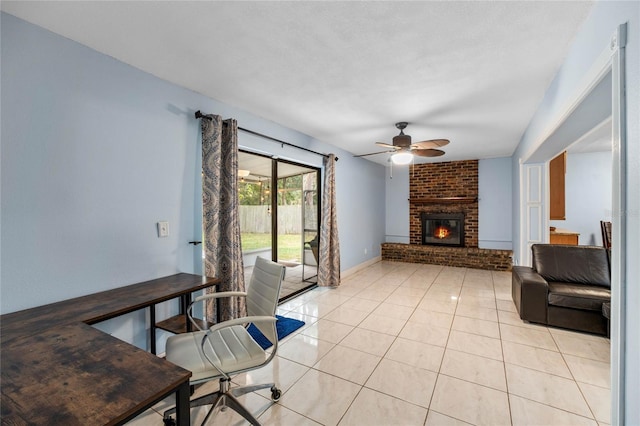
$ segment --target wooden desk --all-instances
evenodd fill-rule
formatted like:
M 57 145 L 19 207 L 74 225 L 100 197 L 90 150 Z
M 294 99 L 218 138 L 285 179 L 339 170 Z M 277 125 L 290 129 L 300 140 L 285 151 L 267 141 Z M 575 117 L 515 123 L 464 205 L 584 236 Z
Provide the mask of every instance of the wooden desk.
M 2 424 L 117 425 L 130 420 L 172 393 L 176 393 L 177 423 L 185 426 L 190 424 L 189 401 L 189 384 L 190 372 L 96 329 L 89 325 L 181 296 L 215 285 L 220 280 L 188 274 L 179 274 L 0 316 L 1 350 L 1 392 L 0 396 Z

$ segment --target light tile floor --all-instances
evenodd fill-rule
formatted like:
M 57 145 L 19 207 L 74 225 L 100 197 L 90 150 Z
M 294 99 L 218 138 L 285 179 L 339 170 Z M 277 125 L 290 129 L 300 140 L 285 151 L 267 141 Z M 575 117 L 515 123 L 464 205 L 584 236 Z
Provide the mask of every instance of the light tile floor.
M 282 341 L 275 361 L 263 369 L 237 376 L 233 381 L 237 384 L 276 381 L 284 393 L 276 405 L 270 401 L 268 391 L 251 394 L 241 399 L 264 425 L 603 425 L 610 419 L 610 389 L 609 340 L 601 337 L 525 323 L 519 319 L 510 296 L 511 273 L 425 265 L 379 262 L 345 279 L 338 289 L 317 288 L 281 305 L 278 314 L 304 320 L 307 325 Z M 162 425 L 161 413 L 173 403 L 170 397 L 130 423 L 137 425 Z M 228 410 L 217 414 L 211 424 L 220 425 L 246 424 L 237 414 Z M 192 409 L 193 424 L 199 424 L 204 417 L 206 408 Z M 213 390 L 216 384 L 197 389 L 198 394 Z

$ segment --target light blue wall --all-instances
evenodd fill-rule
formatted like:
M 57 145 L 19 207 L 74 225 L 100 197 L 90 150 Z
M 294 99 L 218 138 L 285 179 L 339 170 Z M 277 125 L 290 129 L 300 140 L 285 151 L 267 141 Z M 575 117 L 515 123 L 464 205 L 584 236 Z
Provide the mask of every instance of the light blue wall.
M 479 160 L 478 170 L 479 212 L 479 248 L 511 249 L 511 208 L 512 202 L 510 158 L 485 159 Z M 386 215 L 386 242 L 409 243 L 409 168 L 394 166 L 392 179 L 387 168 L 386 191 L 387 196 Z
M 345 162 L 337 169 L 336 178 L 343 182 L 344 190 L 338 192 L 337 196 L 339 232 L 340 231 L 342 269 L 349 269 L 373 258 L 380 256 L 380 244 L 384 242 L 385 224 L 385 218 L 384 167 L 360 158 L 352 158 L 351 154 L 344 153 L 340 160 Z
M 184 243 L 193 237 L 195 225 L 193 205 L 197 175 L 195 171 L 198 130 L 187 120 L 184 108 L 192 94 L 152 78 L 110 58 L 2 13 L 2 159 L 1 312 L 5 313 L 184 271 L 194 271 L 194 249 Z M 144 312 L 137 312 L 104 324 L 116 336 L 145 345 L 144 328 L 133 326 L 144 322 Z M 170 221 L 170 237 L 161 239 L 156 238 L 156 221 Z M 171 311 L 171 307 L 161 306 L 158 312 Z
M 409 235 L 410 231 L 409 220 L 409 167 L 405 166 L 393 166 L 393 170 L 387 167 L 387 174 L 385 182 L 387 200 L 386 207 L 386 242 L 409 244 Z
M 479 224 L 479 248 L 512 250 L 512 221 L 511 200 L 512 192 L 511 159 L 508 157 L 480 160 L 478 165 L 479 173 L 479 216 L 478 220 Z
M 627 362 L 624 380 L 626 391 L 624 407 L 626 411 L 625 424 L 640 425 L 640 406 L 637 402 L 637 390 L 640 386 L 640 288 L 637 284 L 640 280 L 640 230 L 640 142 L 640 130 L 639 125 L 640 107 L 640 2 L 601 1 L 596 3 L 589 17 L 576 37 L 562 66 L 551 84 L 512 158 L 513 181 L 513 205 L 514 221 L 513 228 L 515 256 L 520 259 L 519 248 L 523 237 L 520 233 L 520 213 L 519 162 L 536 149 L 548 128 L 558 120 L 583 79 L 600 54 L 609 46 L 610 38 L 620 24 L 627 23 L 626 68 L 626 95 L 627 120 L 625 129 L 628 143 L 625 162 L 627 191 L 626 198 L 627 206 L 626 217 L 627 225 L 626 292 L 622 297 L 627 302 L 626 331 L 622 344 Z
M 612 221 L 612 152 L 594 152 L 592 153 L 568 154 L 566 163 L 565 192 L 566 219 L 562 221 L 550 221 L 550 225 L 559 228 L 563 228 L 579 233 L 579 245 L 602 245 L 600 221 Z
M 180 272 L 200 272 L 201 251 L 186 243 L 201 235 L 199 121 L 193 118 L 195 109 L 237 119 L 240 126 L 322 152 L 334 152 L 340 157 L 336 174 L 338 220 L 342 251 L 341 266 L 344 271 L 376 256 L 379 245 L 384 239 L 384 167 L 359 159 L 300 133 L 157 78 L 62 37 L 3 13 L 2 18 L 2 125 L 1 305 L 2 314 Z M 239 142 L 243 146 L 313 165 L 321 165 L 321 157 L 240 133 Z M 134 324 L 145 323 L 142 312 L 103 326 L 125 339 L 144 346 L 144 329 Z M 169 220 L 171 236 L 161 239 L 156 236 L 156 221 Z M 364 256 L 363 247 L 371 248 Z

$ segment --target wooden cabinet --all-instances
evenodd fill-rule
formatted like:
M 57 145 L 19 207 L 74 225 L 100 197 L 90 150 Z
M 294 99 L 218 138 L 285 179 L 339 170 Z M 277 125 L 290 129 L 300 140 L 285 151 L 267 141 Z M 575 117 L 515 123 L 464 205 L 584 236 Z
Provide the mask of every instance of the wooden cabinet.
M 579 233 L 572 232 L 563 230 L 550 231 L 550 244 L 571 245 L 578 245 L 579 237 Z
M 565 220 L 566 216 L 565 211 L 565 184 L 566 162 L 566 151 L 565 151 L 550 161 L 549 168 L 550 207 L 549 210 L 550 216 L 550 220 Z

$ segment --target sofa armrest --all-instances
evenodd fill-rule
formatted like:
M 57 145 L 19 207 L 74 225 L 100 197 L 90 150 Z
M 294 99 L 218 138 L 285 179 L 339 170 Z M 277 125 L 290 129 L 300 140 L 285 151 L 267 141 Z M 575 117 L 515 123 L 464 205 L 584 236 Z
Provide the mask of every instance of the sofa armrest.
M 512 272 L 512 297 L 521 319 L 532 322 L 546 324 L 547 320 L 548 292 L 548 285 L 547 281 L 530 267 L 514 266 Z

